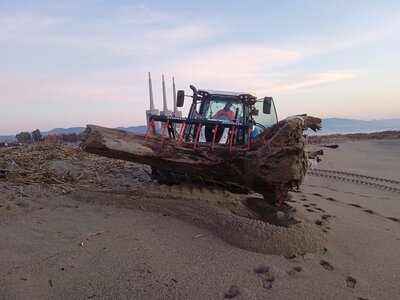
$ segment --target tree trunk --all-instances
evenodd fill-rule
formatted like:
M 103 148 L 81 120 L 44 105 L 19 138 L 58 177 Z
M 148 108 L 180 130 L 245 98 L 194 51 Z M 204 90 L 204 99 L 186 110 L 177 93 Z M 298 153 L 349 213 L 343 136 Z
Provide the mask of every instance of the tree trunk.
M 302 181 L 307 171 L 307 162 L 308 156 L 305 148 L 306 138 L 303 134 L 303 130 L 309 128 L 316 130 L 321 128 L 321 119 L 308 116 L 296 116 L 281 121 L 262 133 L 252 140 L 250 150 L 247 150 L 247 145 L 233 146 L 231 153 L 228 145 L 216 144 L 213 152 L 209 143 L 197 143 L 195 149 L 193 143 L 181 142 L 178 148 L 177 141 L 167 138 L 161 147 L 161 137 L 150 136 L 146 142 L 143 135 L 92 125 L 88 125 L 81 137 L 85 151 L 107 157 L 120 159 L 149 165 L 154 168 L 167 170 L 173 173 L 190 179 L 219 185 L 243 187 L 262 194 L 266 201 L 278 205 L 289 199 L 289 191 L 294 187 L 298 187 Z

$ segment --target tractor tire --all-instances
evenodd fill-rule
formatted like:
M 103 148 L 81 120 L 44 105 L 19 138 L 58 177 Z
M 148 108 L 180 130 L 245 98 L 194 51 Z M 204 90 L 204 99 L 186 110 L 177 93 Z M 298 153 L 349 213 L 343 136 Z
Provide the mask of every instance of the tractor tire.
M 160 184 L 165 184 L 170 186 L 180 184 L 184 184 L 186 183 L 199 185 L 216 187 L 223 188 L 227 190 L 232 193 L 241 194 L 249 194 L 251 191 L 245 187 L 236 185 L 222 184 L 218 184 L 201 180 L 199 177 L 198 179 L 179 174 L 177 174 L 165 169 L 154 168 L 152 167 L 151 179 L 155 180 Z
M 182 176 L 177 176 L 170 171 L 169 170 L 154 168 L 152 166 L 151 178 L 161 184 L 172 185 L 178 184 L 183 182 L 185 182 L 179 179 Z

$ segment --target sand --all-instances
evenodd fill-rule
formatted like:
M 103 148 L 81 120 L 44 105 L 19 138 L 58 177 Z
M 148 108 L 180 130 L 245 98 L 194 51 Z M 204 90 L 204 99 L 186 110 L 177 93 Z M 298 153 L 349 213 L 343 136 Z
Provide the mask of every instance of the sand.
M 25 178 L 26 184 L 13 185 L 11 180 L 0 180 L 0 299 L 223 299 L 227 298 L 242 299 L 396 299 L 400 293 L 400 159 L 400 140 L 364 140 L 339 142 L 339 149 L 324 148 L 325 154 L 321 163 L 307 178 L 285 212 L 268 212 L 262 216 L 248 209 L 245 201 L 256 201 L 257 195 L 236 195 L 220 189 L 192 186 L 161 186 L 151 181 L 145 166 L 82 155 L 70 155 L 63 150 L 60 154 L 44 155 L 43 163 L 53 178 L 50 184 L 41 185 Z

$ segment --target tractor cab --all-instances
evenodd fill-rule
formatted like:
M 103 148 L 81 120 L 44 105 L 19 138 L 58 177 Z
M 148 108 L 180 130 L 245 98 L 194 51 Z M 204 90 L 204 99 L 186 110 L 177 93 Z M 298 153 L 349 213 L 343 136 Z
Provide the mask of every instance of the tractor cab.
M 211 142 L 214 140 L 218 143 L 227 143 L 229 137 L 236 124 L 239 129 L 235 135 L 235 144 L 246 142 L 246 135 L 248 135 L 248 129 L 251 128 L 251 137 L 254 137 L 267 128 L 277 123 L 277 115 L 275 106 L 272 97 L 267 97 L 260 99 L 249 93 L 206 90 L 197 90 L 194 86 L 190 86 L 193 91 L 192 101 L 192 105 L 189 112 L 188 119 L 198 119 L 203 120 L 203 127 L 200 132 L 198 140 L 201 142 Z M 179 107 L 183 106 L 185 96 L 184 91 L 178 91 L 177 105 Z M 232 125 L 215 129 L 215 124 L 222 123 Z M 190 133 L 188 128 L 186 134 Z M 194 130 L 199 126 L 195 126 Z

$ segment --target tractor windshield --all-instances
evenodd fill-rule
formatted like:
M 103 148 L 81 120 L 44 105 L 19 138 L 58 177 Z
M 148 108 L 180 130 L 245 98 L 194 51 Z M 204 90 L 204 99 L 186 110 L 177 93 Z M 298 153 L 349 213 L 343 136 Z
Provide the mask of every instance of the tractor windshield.
M 243 114 L 243 103 L 238 101 L 234 99 L 221 98 L 217 97 L 209 97 L 211 98 L 204 102 L 204 106 L 202 108 L 201 115 L 208 119 L 216 119 L 221 120 L 234 121 L 238 122 L 242 120 Z

